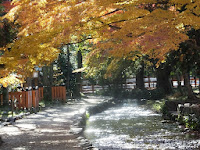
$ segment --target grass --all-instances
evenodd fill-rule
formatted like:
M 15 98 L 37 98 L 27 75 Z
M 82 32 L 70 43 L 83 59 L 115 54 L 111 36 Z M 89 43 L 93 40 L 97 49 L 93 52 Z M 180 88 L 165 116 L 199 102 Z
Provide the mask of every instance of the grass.
M 22 115 L 26 112 L 23 110 L 14 110 L 13 112 L 10 110 L 6 110 L 1 108 L 0 111 L 0 118 L 5 119 L 5 118 L 9 118 L 15 116 Z
M 155 100 L 157 101 L 153 100 L 147 100 L 147 103 L 146 103 L 149 108 L 156 112 L 161 113 L 164 105 L 165 104 L 165 100 L 163 99 L 159 100 Z

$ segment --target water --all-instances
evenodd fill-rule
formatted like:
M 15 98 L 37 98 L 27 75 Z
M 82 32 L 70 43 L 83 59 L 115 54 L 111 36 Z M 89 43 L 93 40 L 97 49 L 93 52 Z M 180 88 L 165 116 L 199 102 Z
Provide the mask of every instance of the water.
M 149 110 L 142 106 L 137 104 L 136 103 L 126 103 L 119 106 L 113 107 L 103 112 L 90 117 L 88 121 L 85 129 L 84 134 L 91 142 L 94 146 L 102 150 L 129 150 L 136 149 L 140 150 L 149 149 L 177 149 L 182 149 L 186 150 L 193 149 L 200 149 L 200 139 L 196 136 L 192 134 L 183 132 L 181 130 L 176 123 L 162 123 L 161 121 L 163 120 L 160 114 L 157 114 L 150 110 Z

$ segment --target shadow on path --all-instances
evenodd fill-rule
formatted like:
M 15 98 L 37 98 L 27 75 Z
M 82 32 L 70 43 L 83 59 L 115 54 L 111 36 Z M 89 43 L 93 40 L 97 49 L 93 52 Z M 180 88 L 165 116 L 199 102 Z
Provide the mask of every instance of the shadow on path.
M 19 150 L 17 149 L 24 150 L 78 150 L 82 149 L 82 147 L 79 140 L 84 138 L 81 135 L 82 128 L 79 128 L 78 125 L 82 119 L 82 117 L 85 113 L 85 110 L 89 107 L 94 106 L 105 101 L 106 97 L 98 97 L 90 96 L 88 97 L 76 102 L 72 105 L 68 105 L 58 106 L 51 108 L 49 108 L 36 114 L 32 114 L 20 120 L 18 120 L 11 125 L 5 126 L 0 129 L 0 135 L 5 143 L 4 142 L 0 148 L 2 150 Z

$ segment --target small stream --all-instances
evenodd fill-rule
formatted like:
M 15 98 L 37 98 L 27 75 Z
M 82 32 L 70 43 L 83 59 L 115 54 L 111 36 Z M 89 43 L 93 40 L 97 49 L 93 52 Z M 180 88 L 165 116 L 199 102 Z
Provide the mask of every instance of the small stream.
M 101 113 L 91 116 L 87 122 L 86 127 L 84 133 L 85 136 L 93 145 L 101 150 L 129 150 L 136 149 L 140 150 L 149 149 L 182 149 L 187 150 L 192 149 L 200 149 L 200 139 L 195 134 L 191 133 L 187 133 L 182 131 L 183 129 L 179 128 L 176 123 L 162 123 L 162 118 L 160 114 L 157 114 L 141 105 L 139 105 L 135 102 L 128 102 L 123 104 L 113 107 Z

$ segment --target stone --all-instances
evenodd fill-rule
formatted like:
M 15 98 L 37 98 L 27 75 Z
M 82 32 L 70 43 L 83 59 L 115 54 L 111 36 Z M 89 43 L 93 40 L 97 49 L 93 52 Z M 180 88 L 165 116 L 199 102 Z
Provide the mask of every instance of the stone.
M 190 107 L 190 103 L 185 103 L 184 106 L 183 111 L 183 115 L 189 115 L 191 111 Z
M 3 122 L 2 124 L 3 126 L 7 126 L 11 124 L 8 122 Z
M 184 132 L 188 132 L 189 130 L 189 128 L 184 128 Z
M 178 114 L 181 114 L 183 112 L 184 106 L 183 104 L 178 104 L 177 109 Z
M 162 120 L 161 123 L 173 123 L 173 121 L 169 120 Z
M 186 103 L 185 102 L 184 107 L 190 107 L 191 104 L 190 103 Z
M 71 128 L 69 132 L 69 133 L 76 134 L 80 134 L 83 130 L 83 128 L 77 128 L 73 127 L 75 128 Z
M 195 114 L 196 116 L 200 116 L 200 106 L 197 104 L 193 104 L 189 107 L 191 108 L 191 113 Z

